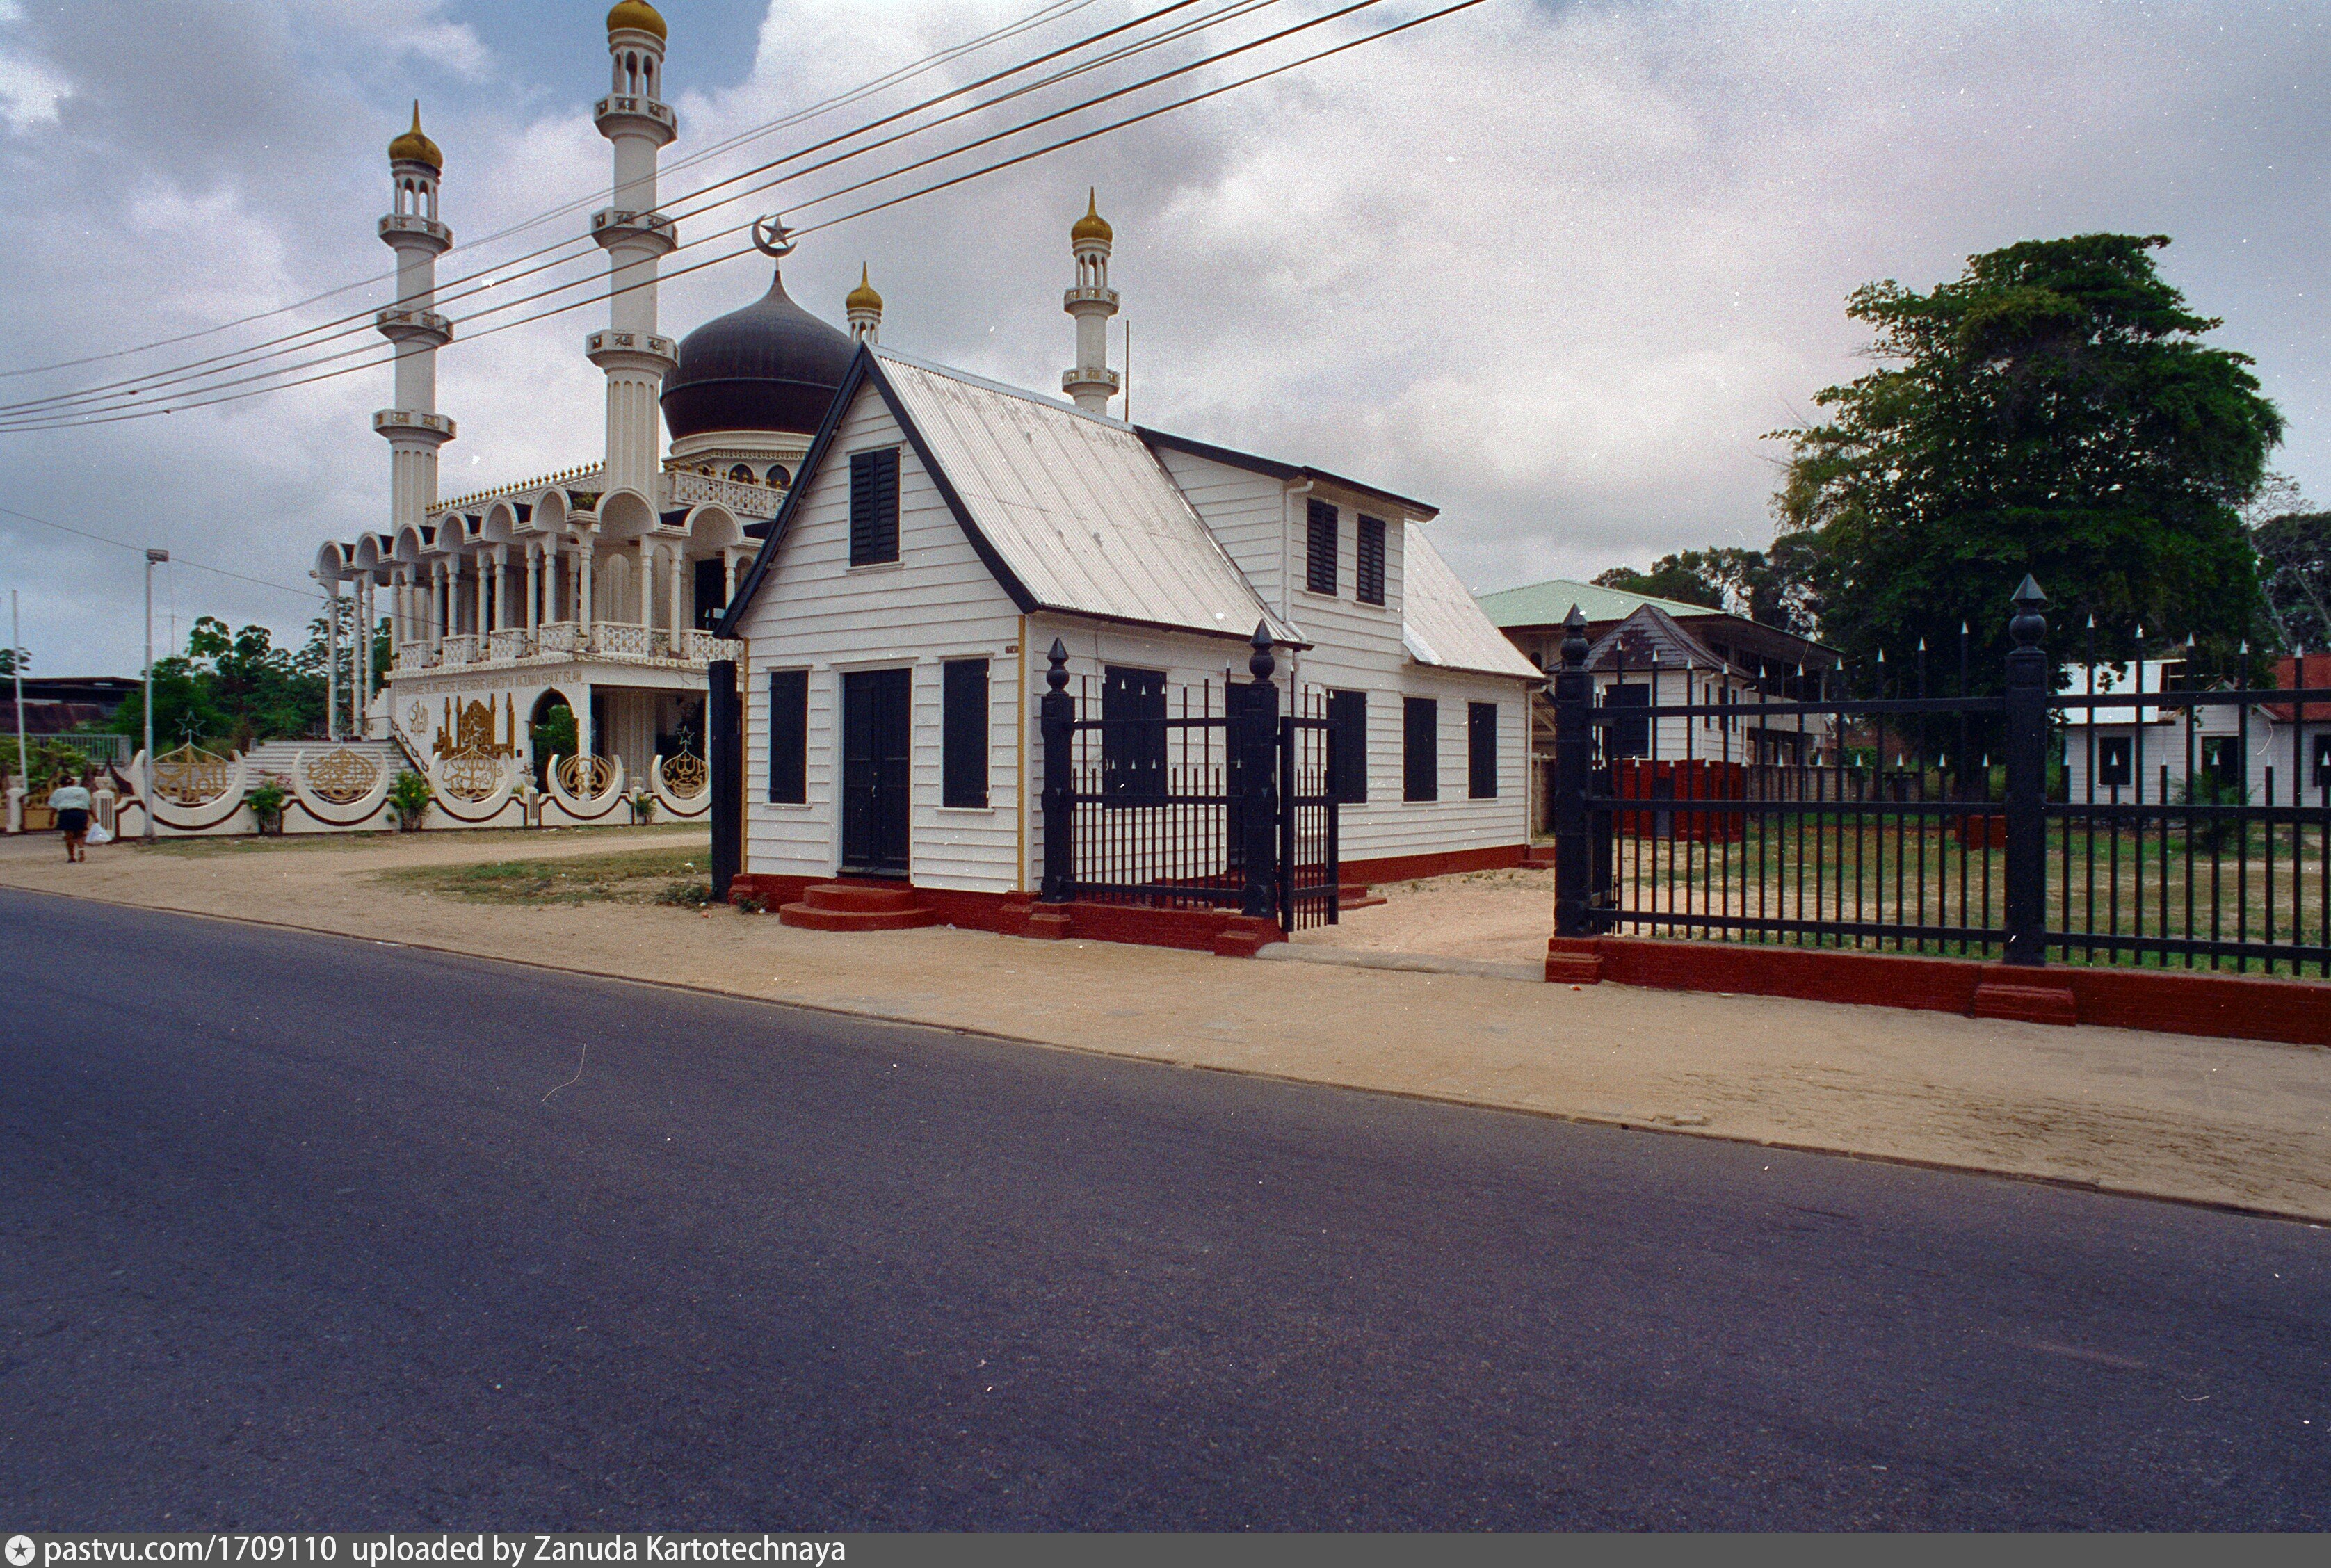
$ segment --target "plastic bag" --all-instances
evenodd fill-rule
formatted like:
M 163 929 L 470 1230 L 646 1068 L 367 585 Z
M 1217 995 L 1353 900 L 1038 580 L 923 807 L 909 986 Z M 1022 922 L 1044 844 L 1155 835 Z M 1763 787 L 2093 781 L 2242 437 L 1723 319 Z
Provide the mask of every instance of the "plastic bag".
M 100 822 L 91 822 L 84 840 L 85 845 L 99 846 L 112 842 L 113 835 Z

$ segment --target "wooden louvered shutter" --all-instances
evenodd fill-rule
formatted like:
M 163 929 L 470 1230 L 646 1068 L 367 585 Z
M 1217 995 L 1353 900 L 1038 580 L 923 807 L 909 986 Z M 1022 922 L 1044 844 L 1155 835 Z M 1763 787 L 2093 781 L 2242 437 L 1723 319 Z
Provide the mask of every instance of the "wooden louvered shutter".
M 946 661 L 943 665 L 942 711 L 943 774 L 942 805 L 948 807 L 985 808 L 989 804 L 989 752 L 990 748 L 989 660 L 984 660 Z
M 1306 576 L 1306 587 L 1312 593 L 1332 595 L 1337 592 L 1337 576 L 1338 513 L 1337 507 L 1316 499 L 1308 501 Z
M 1329 793 L 1338 803 L 1351 804 L 1365 803 L 1367 798 L 1367 692 L 1335 690 L 1328 692 L 1327 714 L 1330 727 L 1327 732 Z
M 809 672 L 800 670 L 771 671 L 768 693 L 768 800 L 779 803 L 806 803 L 806 742 Z
M 1438 699 L 1427 698 L 1407 698 L 1403 699 L 1403 799 L 1413 802 L 1426 802 L 1438 800 Z
M 899 560 L 899 455 L 896 448 L 852 453 L 851 493 L 851 565 L 854 566 L 891 562 Z
M 1384 606 L 1386 601 L 1386 523 L 1382 519 L 1361 515 L 1356 521 L 1356 597 L 1360 603 Z
M 1468 704 L 1469 793 L 1471 799 L 1495 798 L 1498 794 L 1498 706 L 1494 703 L 1475 702 Z

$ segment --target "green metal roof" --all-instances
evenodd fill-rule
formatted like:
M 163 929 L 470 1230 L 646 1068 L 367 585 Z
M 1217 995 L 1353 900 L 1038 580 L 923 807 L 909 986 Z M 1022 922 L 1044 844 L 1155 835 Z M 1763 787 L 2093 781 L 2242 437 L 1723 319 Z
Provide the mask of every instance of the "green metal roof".
M 1575 603 L 1591 622 L 1620 622 L 1647 603 L 1678 618 L 1724 614 L 1721 610 L 1641 594 L 1572 580 L 1559 579 L 1476 596 L 1479 608 L 1501 629 L 1561 624 Z

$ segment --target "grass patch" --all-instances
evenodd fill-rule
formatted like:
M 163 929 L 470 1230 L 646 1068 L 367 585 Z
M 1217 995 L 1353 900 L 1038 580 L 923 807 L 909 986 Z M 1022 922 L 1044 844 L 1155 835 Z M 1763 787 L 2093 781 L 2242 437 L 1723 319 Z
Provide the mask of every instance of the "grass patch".
M 475 902 L 536 907 L 604 903 L 702 908 L 711 903 L 708 849 L 680 847 L 637 850 L 546 860 L 501 860 L 463 865 L 405 868 L 379 873 L 381 880 L 419 891 Z

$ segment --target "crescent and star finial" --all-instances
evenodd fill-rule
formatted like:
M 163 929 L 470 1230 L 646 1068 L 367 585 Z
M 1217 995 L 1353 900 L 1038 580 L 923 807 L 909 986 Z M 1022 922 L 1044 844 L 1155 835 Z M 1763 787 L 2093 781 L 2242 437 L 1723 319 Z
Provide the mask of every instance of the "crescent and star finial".
M 796 246 L 792 231 L 785 225 L 780 214 L 772 214 L 755 220 L 752 227 L 753 243 L 759 252 L 774 259 L 781 259 L 791 253 Z

